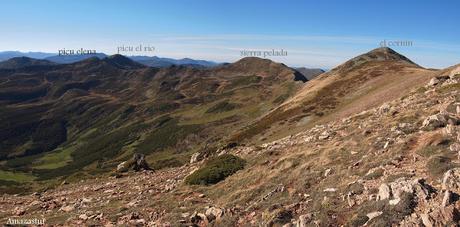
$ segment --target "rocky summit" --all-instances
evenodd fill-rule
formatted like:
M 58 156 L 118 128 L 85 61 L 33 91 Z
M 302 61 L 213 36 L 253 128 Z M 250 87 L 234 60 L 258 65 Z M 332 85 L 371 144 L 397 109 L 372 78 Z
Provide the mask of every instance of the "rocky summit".
M 1 178 L 3 194 L 0 199 L 0 219 L 6 223 L 8 218 L 44 218 L 47 224 L 74 226 L 297 226 L 457 226 L 460 220 L 460 64 L 442 70 L 426 69 L 389 48 L 378 48 L 350 60 L 327 72 L 308 78 L 297 71 L 273 61 L 251 57 L 232 63 L 205 69 L 183 66 L 148 68 L 119 55 L 101 59 L 90 59 L 66 65 L 47 64 L 1 69 L 0 119 L 8 119 L 10 123 L 1 123 Z

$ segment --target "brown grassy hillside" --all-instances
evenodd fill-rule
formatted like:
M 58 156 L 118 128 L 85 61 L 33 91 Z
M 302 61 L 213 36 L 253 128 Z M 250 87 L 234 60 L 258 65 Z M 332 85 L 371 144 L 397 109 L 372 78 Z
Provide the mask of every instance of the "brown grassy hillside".
M 244 130 L 235 134 L 232 139 L 236 141 L 242 140 L 256 136 L 260 140 L 269 140 L 311 127 L 318 123 L 323 123 L 345 117 L 382 104 L 400 97 L 415 87 L 425 83 L 438 72 L 434 70 L 429 70 L 422 68 L 403 56 L 388 48 L 379 48 L 352 59 L 308 82 L 296 95 L 285 102 L 277 108 L 254 122 Z

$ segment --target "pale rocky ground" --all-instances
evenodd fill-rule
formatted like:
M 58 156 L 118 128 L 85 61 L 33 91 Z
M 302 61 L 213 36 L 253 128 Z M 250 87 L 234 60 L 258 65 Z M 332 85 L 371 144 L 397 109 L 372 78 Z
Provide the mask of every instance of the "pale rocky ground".
M 48 224 L 71 225 L 93 225 L 118 226 L 123 225 L 172 226 L 367 226 L 459 226 L 460 191 L 460 80 L 457 69 L 443 73 L 443 77 L 433 78 L 429 83 L 405 96 L 380 106 L 349 117 L 321 125 L 291 136 L 259 146 L 242 146 L 218 152 L 235 154 L 249 160 L 246 168 L 214 186 L 188 186 L 183 183 L 184 178 L 192 171 L 201 165 L 203 161 L 197 161 L 186 166 L 155 171 L 130 172 L 120 177 L 108 177 L 67 184 L 43 192 L 25 196 L 3 195 L 0 199 L 0 219 L 4 224 L 8 217 L 25 218 L 46 218 Z

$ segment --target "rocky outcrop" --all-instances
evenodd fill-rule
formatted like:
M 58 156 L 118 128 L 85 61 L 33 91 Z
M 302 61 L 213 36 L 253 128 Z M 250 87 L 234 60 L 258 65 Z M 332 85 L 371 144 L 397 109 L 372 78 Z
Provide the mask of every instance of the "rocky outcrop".
M 444 190 L 448 190 L 460 193 L 460 168 L 455 168 L 447 171 L 444 175 L 442 181 L 442 189 Z
M 452 125 L 458 125 L 459 121 L 459 119 L 455 116 L 448 113 L 437 113 L 439 114 L 432 115 L 428 117 L 423 121 L 421 129 L 426 131 L 433 130 L 437 128 L 444 127 L 449 124 Z
M 194 153 L 191 157 L 190 162 L 192 164 L 197 162 L 201 160 L 202 158 L 202 156 L 200 152 L 198 152 Z
M 428 200 L 423 204 L 419 205 L 418 212 L 408 217 L 399 224 L 403 226 L 443 226 L 458 226 L 460 219 L 460 213 L 458 209 L 459 206 L 458 201 L 458 194 L 460 191 L 460 168 L 456 168 L 449 170 L 444 174 L 441 187 L 442 193 L 438 193 L 433 199 Z
M 431 87 L 435 86 L 439 84 L 441 84 L 449 79 L 449 76 L 436 76 L 431 79 L 427 85 L 427 87 Z
M 457 209 L 455 207 L 451 206 L 450 207 L 446 207 L 441 209 L 433 209 L 433 211 L 419 215 L 424 226 L 430 227 L 441 226 L 458 226 L 459 216 L 460 218 L 459 213 Z
M 207 210 L 203 213 L 199 212 L 195 212 L 189 217 L 190 223 L 194 224 L 192 225 L 205 226 L 209 224 L 209 223 L 213 223 L 220 222 L 221 218 L 224 216 L 225 210 L 225 209 L 212 206 L 209 206 L 205 208 Z
M 145 155 L 144 154 L 140 154 L 136 153 L 133 157 L 134 164 L 133 168 L 135 171 L 144 170 L 150 170 L 150 168 L 148 164 L 145 159 Z
M 413 180 L 402 178 L 400 178 L 389 184 L 380 184 L 379 191 L 377 196 L 377 200 L 384 200 L 388 198 L 390 205 L 394 205 L 398 204 L 402 197 L 403 193 L 408 193 L 413 195 L 417 197 L 419 202 L 424 203 L 429 199 L 432 192 L 434 191 L 427 185 L 426 185 L 423 179 L 417 179 Z
M 459 83 L 460 75 L 457 70 L 459 69 L 457 67 L 457 69 L 452 71 L 449 75 L 443 75 L 437 76 L 432 78 L 426 86 L 427 88 L 439 86 L 443 86 L 451 84 Z
M 120 172 L 125 171 L 123 170 L 127 169 L 126 164 L 127 166 L 127 162 L 125 161 L 123 162 L 121 162 L 121 163 L 117 165 L 117 171 Z
M 225 210 L 221 208 L 211 206 L 207 208 L 205 214 L 208 219 L 208 220 L 213 221 L 213 220 L 217 220 L 217 221 L 221 219 L 225 212 Z
M 145 159 L 145 155 L 143 154 L 135 153 L 137 154 L 134 154 L 132 159 L 127 161 L 121 162 L 123 163 L 118 164 L 117 168 L 117 172 L 125 172 L 131 169 L 135 171 L 146 170 L 151 170 L 151 169 Z

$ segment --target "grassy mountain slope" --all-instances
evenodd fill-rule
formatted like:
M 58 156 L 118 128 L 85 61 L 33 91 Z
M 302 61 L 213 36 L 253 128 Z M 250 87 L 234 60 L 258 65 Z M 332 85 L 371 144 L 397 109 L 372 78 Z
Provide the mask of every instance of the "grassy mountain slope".
M 438 226 L 455 225 L 459 223 L 460 163 L 457 156 L 460 149 L 460 65 L 437 71 L 424 70 L 408 61 L 365 62 L 358 68 L 347 70 L 346 74 L 324 74 L 306 85 L 318 92 L 333 83 L 340 90 L 351 96 L 358 95 L 354 91 L 362 88 L 363 84 L 381 85 L 377 81 L 384 77 L 398 82 L 390 82 L 395 86 L 405 81 L 401 77 L 411 81 L 410 87 L 391 91 L 390 97 L 384 96 L 379 104 L 364 98 L 353 99 L 364 109 L 343 115 L 342 108 L 329 108 L 322 118 L 318 116 L 315 127 L 304 126 L 303 130 L 280 139 L 256 145 L 237 146 L 218 150 L 221 155 L 209 160 L 155 171 L 127 173 L 119 177 L 104 177 L 62 186 L 35 194 L 20 196 L 5 196 L 1 203 L 0 219 L 6 219 L 14 214 L 24 217 L 45 216 L 49 223 L 83 224 L 201 226 L 283 226 L 287 224 L 297 226 Z M 215 180 L 220 170 L 232 170 L 233 176 L 223 175 L 225 179 L 215 184 L 207 185 L 190 185 L 185 183 L 187 177 L 207 173 Z M 292 98 L 283 103 L 282 108 L 293 108 L 304 100 L 323 100 L 303 89 Z M 341 106 L 344 101 L 342 96 L 333 96 Z M 385 69 L 381 75 L 374 75 L 377 69 Z M 380 85 L 376 90 L 386 90 L 391 88 Z M 349 79 L 354 79 L 352 84 L 343 83 Z M 220 108 L 214 107 L 208 111 L 215 112 Z M 22 180 L 28 180 L 23 176 L 16 176 Z M 221 104 L 222 109 L 232 108 Z M 355 79 L 363 77 L 367 80 L 363 81 Z M 370 71 L 363 72 L 361 66 Z M 236 172 L 230 167 L 238 167 Z M 232 162 L 237 166 L 228 166 Z M 282 125 L 278 130 L 285 130 Z M 12 176 L 1 172 L 5 176 Z
M 293 132 L 299 131 L 312 127 L 316 124 L 338 119 L 363 111 L 399 97 L 415 87 L 426 82 L 438 72 L 434 70 L 429 70 L 422 68 L 403 56 L 388 48 L 379 48 L 352 59 L 310 81 L 297 94 L 269 113 L 254 122 L 244 130 L 233 135 L 232 140 L 239 141 L 254 137 L 260 141 L 283 137 Z
M 167 68 L 148 68 L 120 55 L 115 55 L 104 59 L 92 58 L 72 64 L 43 66 L 1 70 L 0 88 L 0 169 L 10 175 L 1 179 L 19 187 L 13 176 L 27 175 L 39 182 L 55 181 L 64 176 L 79 179 L 111 171 L 121 162 L 131 157 L 133 153 L 144 153 L 154 168 L 181 165 L 189 161 L 191 154 L 197 151 L 207 150 L 211 151 L 225 145 L 222 139 L 232 131 L 240 128 L 257 117 L 266 113 L 293 94 L 303 85 L 298 74 L 284 65 L 256 58 L 243 59 L 235 63 L 210 69 L 200 69 L 182 66 L 174 66 Z

